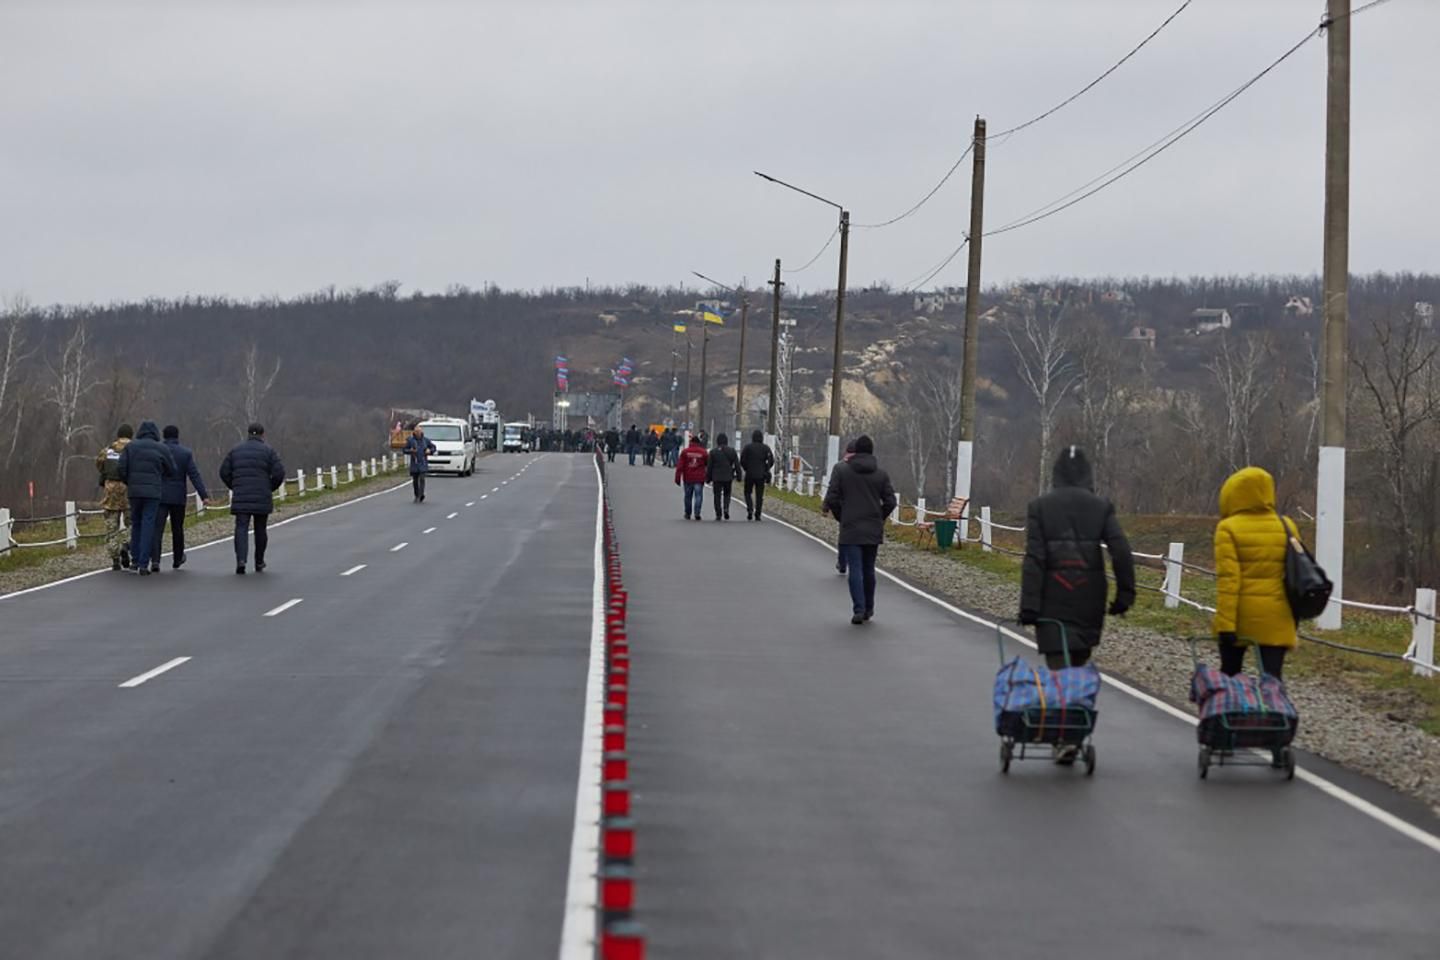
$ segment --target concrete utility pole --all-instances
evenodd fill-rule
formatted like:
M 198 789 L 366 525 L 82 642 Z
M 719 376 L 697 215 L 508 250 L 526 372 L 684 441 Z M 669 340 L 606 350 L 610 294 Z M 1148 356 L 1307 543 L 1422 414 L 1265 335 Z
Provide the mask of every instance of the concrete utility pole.
M 747 294 L 742 293 L 739 355 L 739 368 L 737 376 L 736 410 L 735 415 L 735 430 L 737 435 L 742 428 L 744 412 L 743 402 L 744 396 L 745 366 L 746 330 L 748 323 L 749 300 Z
M 971 494 L 978 358 L 979 308 L 981 283 L 986 133 L 986 120 L 977 116 L 974 127 L 972 179 L 963 357 L 962 362 L 962 404 L 956 464 L 955 496 L 970 500 Z M 970 515 L 967 502 L 966 519 Z
M 778 353 L 780 328 L 780 304 L 781 290 L 784 285 L 781 279 L 781 261 L 778 257 L 775 261 L 773 278 L 769 283 L 772 287 L 772 325 L 770 359 L 769 390 L 767 417 L 767 432 L 773 439 L 777 434 Z
M 702 359 L 700 389 L 698 401 L 698 417 L 697 421 L 700 425 L 701 429 L 705 429 L 705 399 L 707 382 L 708 358 L 709 322 L 704 320 L 702 314 Z
M 686 429 L 693 429 L 692 408 L 691 353 L 692 343 L 688 326 L 687 325 L 686 342 L 685 386 L 686 400 Z
M 835 328 L 834 359 L 832 373 L 832 392 L 827 455 L 827 474 L 839 462 L 839 446 L 842 412 L 843 356 L 843 322 L 848 260 L 849 213 L 842 208 L 840 212 L 840 247 Z
M 1328 57 L 1323 274 L 1323 379 L 1321 441 L 1318 460 L 1316 527 L 1316 558 L 1334 583 L 1334 598 L 1343 597 L 1346 442 L 1346 383 L 1348 352 L 1348 276 L 1350 121 L 1350 69 L 1351 25 L 1349 0 L 1327 0 Z M 1333 601 L 1316 621 L 1318 629 L 1339 629 L 1342 624 L 1342 607 Z

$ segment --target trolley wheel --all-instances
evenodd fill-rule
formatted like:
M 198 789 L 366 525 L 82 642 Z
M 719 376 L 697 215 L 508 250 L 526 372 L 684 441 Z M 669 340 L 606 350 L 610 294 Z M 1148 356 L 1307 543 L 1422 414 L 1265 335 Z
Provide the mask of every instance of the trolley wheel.
M 1283 766 L 1286 781 L 1293 780 L 1295 775 L 1296 765 L 1296 759 L 1294 749 L 1286 745 L 1283 751 L 1282 758 Z
M 1093 745 L 1087 744 L 1084 749 L 1083 754 L 1083 758 L 1086 776 L 1092 776 L 1095 770 L 1096 764 L 1096 751 Z
M 1199 749 L 1198 758 L 1198 771 L 1200 779 L 1207 779 L 1211 758 L 1211 748 L 1203 746 Z
M 1000 760 L 1002 773 L 1008 773 L 1013 757 L 1013 745 L 1011 741 L 1002 739 L 1000 747 Z

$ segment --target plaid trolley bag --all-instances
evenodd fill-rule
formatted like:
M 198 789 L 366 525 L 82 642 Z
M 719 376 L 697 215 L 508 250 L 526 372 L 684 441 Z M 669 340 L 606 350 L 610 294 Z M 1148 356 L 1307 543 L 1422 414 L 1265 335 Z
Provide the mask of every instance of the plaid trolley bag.
M 1199 772 L 1203 779 L 1213 758 L 1222 765 L 1259 765 L 1259 761 L 1238 760 L 1234 752 L 1254 749 L 1271 750 L 1289 778 L 1293 778 L 1295 766 L 1294 754 L 1290 747 L 1298 727 L 1298 713 L 1281 680 L 1269 674 L 1227 676 L 1215 667 L 1200 662 L 1196 641 L 1192 639 L 1195 667 L 1190 686 L 1190 700 L 1198 706 L 1197 739 L 1200 745 Z
M 996 676 L 993 695 L 995 729 L 1001 740 L 1001 771 L 1008 771 L 1010 761 L 1016 757 L 1015 746 L 1019 746 L 1018 758 L 1026 759 L 1025 745 L 1082 745 L 1087 775 L 1094 772 L 1095 749 L 1089 742 L 1098 714 L 1096 706 L 1101 679 L 1098 669 L 1090 664 L 1057 670 L 1031 665 L 1019 656 L 1004 661 L 1003 637 L 997 625 L 997 640 L 1000 646 L 1002 665 Z

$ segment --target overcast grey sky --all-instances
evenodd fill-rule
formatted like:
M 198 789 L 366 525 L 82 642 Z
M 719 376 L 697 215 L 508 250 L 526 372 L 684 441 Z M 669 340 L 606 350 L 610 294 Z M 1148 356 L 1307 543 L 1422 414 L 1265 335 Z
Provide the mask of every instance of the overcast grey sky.
M 399 280 L 407 290 L 496 283 L 509 287 L 690 280 L 689 270 L 758 283 L 777 256 L 797 267 L 817 251 L 835 224 L 829 208 L 760 181 L 749 171 L 761 169 L 848 204 L 857 223 L 890 218 L 926 193 L 965 147 L 977 112 L 997 131 L 1053 105 L 1094 77 L 1154 28 L 1181 0 L 1000 0 L 556 2 L 549 0 L 186 0 L 179 2 L 0 0 L 0 291 L 44 303 L 196 294 L 269 295 Z M 1318 272 L 1321 247 L 1325 42 L 1317 39 L 1195 134 L 1109 190 L 1043 223 L 986 242 L 986 279 L 1026 276 Z M 1319 21 L 1321 0 L 1197 0 L 1143 52 L 1080 101 L 990 151 L 987 225 L 997 225 L 1070 191 L 1175 127 L 1261 69 Z M 1440 270 L 1439 0 L 1396 0 L 1354 19 L 1353 269 Z M 885 230 L 853 232 L 850 283 L 914 281 L 958 243 L 967 223 L 969 162 L 919 214 Z M 790 282 L 808 290 L 834 286 L 835 248 Z M 963 283 L 963 256 L 935 281 Z

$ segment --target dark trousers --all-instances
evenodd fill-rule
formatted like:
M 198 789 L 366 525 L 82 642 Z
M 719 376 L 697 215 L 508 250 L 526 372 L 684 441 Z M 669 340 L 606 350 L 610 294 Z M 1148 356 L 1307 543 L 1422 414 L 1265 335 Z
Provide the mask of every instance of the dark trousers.
M 607 446 L 607 462 L 613 463 L 615 460 L 618 448 L 613 445 Z
M 1219 646 L 1222 673 L 1232 677 L 1239 674 L 1243 667 L 1246 647 L 1222 642 Z M 1264 673 L 1282 679 L 1283 665 L 1287 647 L 1256 646 Z
M 638 451 L 638 447 L 634 445 L 629 445 L 627 448 L 628 461 L 629 465 L 635 465 L 635 459 Z
M 699 517 L 702 511 L 704 486 L 704 482 L 698 483 L 684 482 L 683 487 L 685 516 L 688 518 L 692 516 Z
M 235 532 L 234 543 L 237 565 L 244 565 L 248 559 L 249 533 L 252 522 L 254 526 L 255 558 L 257 566 L 264 563 L 268 539 L 267 528 L 268 514 L 235 513 Z
M 1068 667 L 1079 667 L 1088 663 L 1092 652 L 1089 648 L 1081 650 L 1070 650 L 1068 663 L 1067 665 L 1065 652 L 1049 653 L 1045 654 L 1047 668 L 1051 670 L 1059 670 Z
M 131 533 L 130 552 L 133 567 L 138 570 L 148 568 L 152 561 L 159 562 L 159 532 L 157 528 L 157 517 L 160 505 L 158 499 L 142 498 L 129 498 Z
M 412 486 L 414 495 L 417 499 L 425 497 L 425 482 L 426 474 L 422 473 L 414 473 L 412 476 Z
M 644 463 L 648 466 L 654 466 L 656 457 L 656 449 L 647 447 L 644 451 Z
M 762 514 L 766 486 L 763 480 L 746 479 L 744 483 L 744 494 L 748 516 L 758 517 Z
M 186 504 L 160 504 L 156 528 L 156 545 L 152 559 L 152 564 L 158 564 L 167 521 L 171 530 L 172 561 L 183 559 L 185 551 L 184 527 L 186 516 Z
M 733 481 L 713 481 L 712 496 L 716 519 L 727 518 L 732 494 Z
M 839 549 L 845 561 L 848 572 L 848 583 L 854 614 L 873 613 L 876 583 L 875 565 L 878 552 L 878 545 L 841 544 Z

